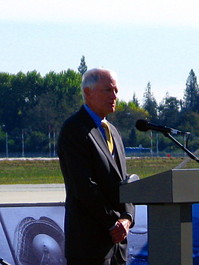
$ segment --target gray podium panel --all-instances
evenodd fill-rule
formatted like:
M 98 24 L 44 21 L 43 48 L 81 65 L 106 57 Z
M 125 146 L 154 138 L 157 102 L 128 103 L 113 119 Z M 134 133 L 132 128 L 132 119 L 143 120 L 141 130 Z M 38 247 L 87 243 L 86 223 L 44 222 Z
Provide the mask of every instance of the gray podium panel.
M 188 203 L 199 202 L 199 169 L 173 169 L 168 171 L 158 174 L 142 179 L 129 183 L 121 185 L 120 190 L 120 202 L 131 202 L 135 204 L 139 204 L 168 203 Z
M 193 240 L 192 229 L 192 204 L 199 202 L 199 169 L 173 169 L 144 179 L 138 180 L 128 183 L 124 182 L 120 188 L 120 201 L 136 204 L 146 204 L 148 213 L 148 248 L 149 252 L 148 259 L 149 265 L 189 265 L 193 264 L 192 251 L 192 244 Z

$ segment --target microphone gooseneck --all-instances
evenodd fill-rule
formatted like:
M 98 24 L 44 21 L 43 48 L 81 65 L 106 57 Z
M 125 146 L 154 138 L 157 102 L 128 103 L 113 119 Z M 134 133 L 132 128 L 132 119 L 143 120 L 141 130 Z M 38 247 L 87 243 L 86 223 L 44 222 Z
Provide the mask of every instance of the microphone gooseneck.
M 136 128 L 141 131 L 153 130 L 156 131 L 164 133 L 179 134 L 190 134 L 190 132 L 183 132 L 176 129 L 171 128 L 164 126 L 160 125 L 156 125 L 151 123 L 146 120 L 145 120 L 139 119 L 141 120 L 137 120 L 136 124 Z
M 188 137 L 189 137 L 191 133 L 189 132 L 184 132 L 171 128 L 165 126 L 157 125 L 151 123 L 145 120 L 137 120 L 136 124 L 136 128 L 141 131 L 154 130 L 160 132 L 161 132 L 167 137 L 170 139 L 176 144 L 189 155 L 189 157 L 193 159 L 194 160 L 199 163 L 199 159 L 183 145 L 179 142 L 172 136 L 171 137 L 172 132 L 174 134 L 178 134 L 185 135 Z

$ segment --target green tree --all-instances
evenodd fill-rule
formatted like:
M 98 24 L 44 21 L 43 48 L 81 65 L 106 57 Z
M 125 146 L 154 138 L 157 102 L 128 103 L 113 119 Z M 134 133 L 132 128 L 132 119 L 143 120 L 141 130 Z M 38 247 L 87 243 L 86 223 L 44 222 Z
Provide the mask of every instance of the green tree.
M 180 101 L 175 97 L 171 97 L 167 94 L 166 96 L 160 104 L 158 108 L 159 112 L 159 121 L 162 125 L 169 126 L 174 126 L 174 127 L 178 126 L 180 119 Z
M 81 81 L 81 75 L 70 69 L 59 73 L 52 72 L 48 73 L 44 78 L 43 85 L 43 90 L 44 92 L 39 95 L 37 99 L 37 103 L 33 108 L 29 110 L 28 116 L 33 117 L 32 122 L 29 126 L 33 131 L 38 130 L 42 131 L 46 133 L 50 130 L 54 130 L 58 131 L 60 129 L 61 125 L 65 119 L 78 109 L 82 102 L 82 98 L 80 85 Z
M 8 112 L 7 114 L 8 109 L 10 106 L 10 102 L 9 97 L 10 99 L 10 93 L 12 93 L 12 80 L 13 76 L 7 73 L 0 73 L 0 126 L 5 126 L 5 124 L 7 128 L 8 123 L 7 125 Z
M 22 127 L 21 129 L 29 127 L 32 123 L 32 116 L 28 116 L 29 110 L 31 110 L 38 104 L 38 100 L 41 94 L 42 95 L 44 93 L 43 88 L 43 79 L 40 74 L 35 71 L 31 71 L 33 72 L 27 72 L 26 77 L 26 79 L 24 85 L 24 96 L 23 94 L 24 105 L 22 115 Z
M 78 68 L 78 72 L 82 75 L 87 71 L 87 68 L 85 60 L 85 56 L 82 56 L 80 64 Z
M 12 75 L 11 81 L 8 87 L 7 88 L 4 100 L 6 100 L 6 105 L 4 105 L 2 116 L 3 121 L 6 126 L 8 132 L 9 132 L 16 128 L 21 128 L 22 124 L 23 110 L 24 112 L 25 102 L 25 88 L 26 76 L 24 73 L 20 72 L 16 75 Z
M 118 100 L 116 109 L 115 113 L 114 113 L 109 116 L 109 120 L 118 128 L 122 136 L 123 141 L 125 146 L 136 146 L 137 142 L 137 137 L 136 139 L 137 131 L 135 128 L 135 124 L 138 119 L 143 119 L 147 116 L 147 112 L 142 108 L 141 108 L 131 101 L 127 103 L 127 102 Z
M 151 84 L 152 83 L 148 82 L 146 90 L 144 94 L 144 99 L 143 108 L 149 113 L 149 117 L 152 122 L 156 122 L 157 118 L 157 103 L 151 91 Z
M 192 68 L 187 79 L 186 83 L 186 87 L 184 95 L 184 107 L 186 110 L 187 111 L 199 111 L 199 105 L 198 101 L 199 97 L 199 93 L 198 89 L 197 78 Z
M 132 101 L 138 108 L 139 106 L 139 102 L 134 92 L 133 96 Z

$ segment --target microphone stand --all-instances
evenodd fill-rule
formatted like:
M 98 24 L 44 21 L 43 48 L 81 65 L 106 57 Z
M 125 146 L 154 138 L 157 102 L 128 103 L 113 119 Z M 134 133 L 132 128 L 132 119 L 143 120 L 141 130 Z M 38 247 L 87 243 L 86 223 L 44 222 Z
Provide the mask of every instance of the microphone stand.
M 179 142 L 172 136 L 168 133 L 164 133 L 164 135 L 170 139 L 175 143 L 189 155 L 189 157 L 197 162 L 199 162 L 199 159 L 191 152 L 184 146 Z

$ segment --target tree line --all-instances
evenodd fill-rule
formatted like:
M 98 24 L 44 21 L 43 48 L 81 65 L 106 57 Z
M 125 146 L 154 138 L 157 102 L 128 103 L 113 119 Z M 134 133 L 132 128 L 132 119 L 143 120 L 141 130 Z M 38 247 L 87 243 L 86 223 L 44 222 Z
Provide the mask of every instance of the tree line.
M 4 155 L 6 151 L 10 153 L 47 153 L 50 155 L 55 155 L 57 137 L 63 121 L 78 109 L 83 102 L 81 90 L 81 79 L 82 75 L 86 70 L 85 58 L 83 57 L 77 72 L 70 69 L 56 73 L 52 71 L 43 76 L 35 70 L 27 73 L 20 72 L 16 74 L 0 73 L 0 153 Z M 145 132 L 140 132 L 135 128 L 135 124 L 138 119 L 147 119 L 151 122 L 191 132 L 189 140 L 189 149 L 195 151 L 199 146 L 199 90 L 195 73 L 191 70 L 186 81 L 183 99 L 178 99 L 167 94 L 159 105 L 153 95 L 150 81 L 147 85 L 143 98 L 143 104 L 140 104 L 134 93 L 132 99 L 127 102 L 118 100 L 116 111 L 107 118 L 118 128 L 121 133 L 125 146 L 138 146 L 149 147 L 153 149 L 157 149 L 157 133 Z M 168 152 L 177 152 L 178 148 L 167 138 L 163 134 L 158 134 L 158 150 Z M 181 137 L 179 140 L 185 142 L 186 139 Z

